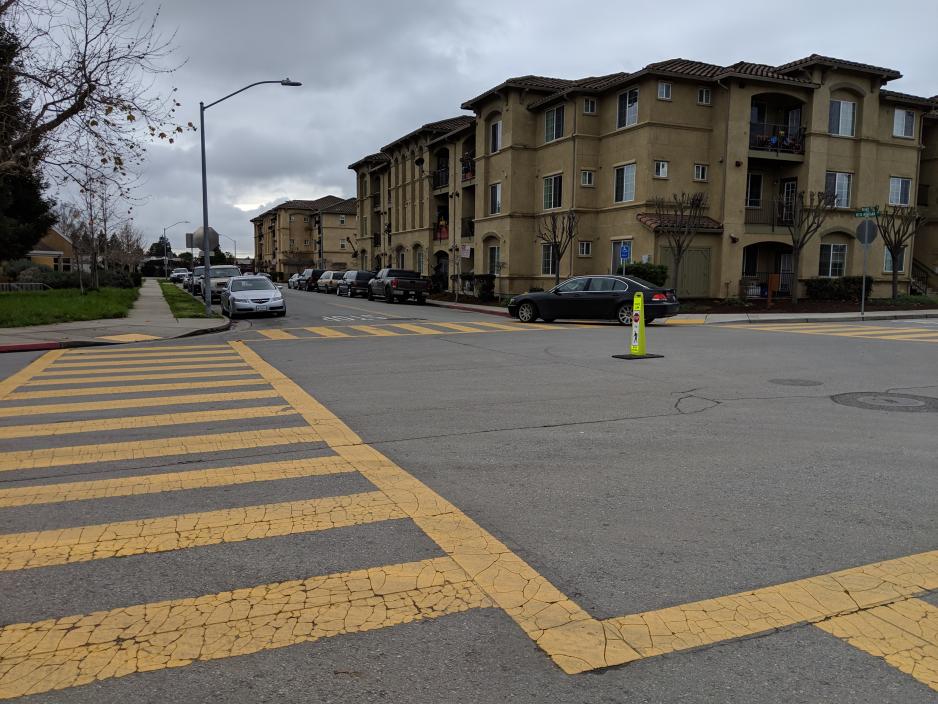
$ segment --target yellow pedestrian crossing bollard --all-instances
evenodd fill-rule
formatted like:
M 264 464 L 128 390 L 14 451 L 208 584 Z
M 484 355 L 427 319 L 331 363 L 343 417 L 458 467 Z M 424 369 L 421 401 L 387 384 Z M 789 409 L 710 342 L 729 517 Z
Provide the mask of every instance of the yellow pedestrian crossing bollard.
M 647 350 L 644 305 L 644 296 L 642 292 L 636 292 L 633 297 L 631 316 L 631 330 L 630 353 L 626 355 L 613 355 L 614 358 L 623 359 L 636 359 L 659 358 L 663 355 L 649 354 Z

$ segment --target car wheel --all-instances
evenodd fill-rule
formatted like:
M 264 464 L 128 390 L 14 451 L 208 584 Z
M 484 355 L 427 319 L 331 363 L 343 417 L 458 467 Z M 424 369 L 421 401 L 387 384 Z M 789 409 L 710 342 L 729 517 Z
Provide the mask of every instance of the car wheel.
M 528 302 L 524 302 L 519 306 L 518 313 L 518 320 L 524 323 L 528 323 L 536 321 L 538 315 L 536 306 L 532 303 Z
M 375 300 L 373 291 L 371 287 L 369 286 L 367 293 L 367 300 L 371 301 Z
M 416 303 L 419 305 L 425 305 L 426 303 L 426 297 L 424 296 L 420 295 L 416 296 Z
M 632 325 L 632 308 L 631 303 L 623 303 L 618 307 L 616 318 L 621 325 Z

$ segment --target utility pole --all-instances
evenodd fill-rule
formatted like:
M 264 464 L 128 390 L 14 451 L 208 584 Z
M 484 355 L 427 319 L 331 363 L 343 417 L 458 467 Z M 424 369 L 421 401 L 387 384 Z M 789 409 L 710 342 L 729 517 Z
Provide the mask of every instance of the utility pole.
M 324 254 L 323 229 L 323 214 L 320 209 L 316 217 L 318 241 L 317 239 L 318 251 L 318 269 L 325 269 Z

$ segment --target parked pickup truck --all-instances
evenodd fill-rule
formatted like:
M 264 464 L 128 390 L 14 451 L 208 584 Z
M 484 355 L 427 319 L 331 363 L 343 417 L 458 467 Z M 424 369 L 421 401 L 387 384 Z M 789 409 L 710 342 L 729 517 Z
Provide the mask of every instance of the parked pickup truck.
M 377 297 L 382 297 L 388 303 L 392 303 L 399 299 L 404 300 L 411 297 L 419 304 L 424 304 L 430 291 L 430 282 L 415 271 L 400 269 L 383 268 L 369 283 L 368 299 L 373 300 Z

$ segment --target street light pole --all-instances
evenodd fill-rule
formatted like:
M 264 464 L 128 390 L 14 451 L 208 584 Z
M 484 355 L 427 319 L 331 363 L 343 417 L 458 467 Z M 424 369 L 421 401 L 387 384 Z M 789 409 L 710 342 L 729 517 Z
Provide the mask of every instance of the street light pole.
M 200 113 L 202 192 L 204 272 L 203 285 L 203 294 L 205 298 L 205 310 L 207 317 L 212 315 L 211 304 L 212 300 L 211 289 L 210 260 L 211 252 L 210 248 L 207 203 L 207 191 L 205 141 L 204 112 L 209 108 L 257 85 L 278 83 L 283 86 L 294 87 L 302 86 L 302 83 L 285 78 L 281 80 L 270 80 L 254 82 L 219 99 L 207 104 L 200 100 L 199 107 Z
M 182 220 L 184 221 L 179 221 L 163 228 L 163 237 L 162 237 L 164 248 L 164 278 L 168 278 L 168 269 L 167 246 L 167 241 L 166 234 L 167 230 L 179 224 L 187 224 L 191 222 L 187 220 Z

